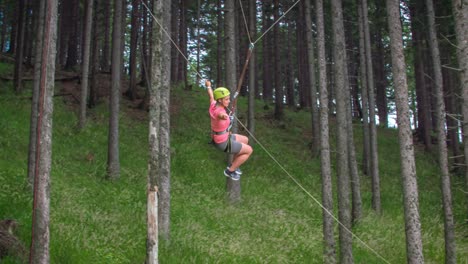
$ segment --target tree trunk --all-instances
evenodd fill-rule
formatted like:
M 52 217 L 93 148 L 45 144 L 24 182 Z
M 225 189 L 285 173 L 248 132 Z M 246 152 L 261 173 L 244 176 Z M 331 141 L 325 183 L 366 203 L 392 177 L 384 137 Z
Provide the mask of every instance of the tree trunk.
M 352 236 L 349 230 L 351 230 L 350 193 L 350 181 L 348 157 L 348 129 L 347 101 L 348 99 L 346 89 L 347 80 L 346 71 L 346 53 L 342 9 L 341 0 L 332 0 L 331 2 L 333 35 L 334 39 L 333 46 L 334 68 L 336 96 L 337 143 L 337 178 L 339 221 L 343 224 L 339 226 L 340 246 L 340 263 L 346 264 L 353 263 L 352 244 Z
M 367 70 L 367 78 L 369 110 L 369 143 L 370 149 L 370 170 L 372 182 L 372 207 L 379 215 L 381 212 L 380 185 L 380 181 L 378 159 L 377 134 L 375 115 L 375 103 L 373 73 L 372 57 L 370 35 L 369 29 L 367 0 L 362 0 L 362 5 L 363 23 L 365 51 L 366 61 L 365 66 Z
M 276 120 L 281 120 L 284 115 L 283 99 L 284 95 L 283 88 L 281 69 L 281 59 L 280 42 L 279 24 L 276 24 L 273 29 L 274 64 L 274 78 L 275 100 L 275 108 L 274 115 Z M 277 21 L 279 18 L 279 1 L 275 0 L 274 9 L 274 21 Z
M 159 192 L 159 222 L 160 234 L 165 240 L 169 240 L 170 230 L 170 181 L 171 177 L 170 163 L 171 159 L 170 142 L 170 86 L 171 80 L 170 71 L 171 59 L 170 55 L 171 45 L 169 38 L 163 34 L 161 42 L 162 44 L 161 84 L 160 101 L 161 108 L 160 113 L 160 152 L 160 174 L 158 178 Z M 170 27 L 171 7 L 170 0 L 163 0 L 163 7 L 162 22 L 166 32 L 169 32 Z
M 114 0 L 114 18 L 113 22 L 112 45 L 111 85 L 111 90 L 109 104 L 109 110 L 110 114 L 109 121 L 108 146 L 108 159 L 107 168 L 108 178 L 112 180 L 117 180 L 120 176 L 119 145 L 119 112 L 120 104 L 121 82 L 121 76 L 122 54 L 121 48 L 122 32 L 122 12 L 123 0 Z
M 132 0 L 131 24 L 130 43 L 130 59 L 129 63 L 130 75 L 130 81 L 128 89 L 125 95 L 131 100 L 135 100 L 137 96 L 136 92 L 137 80 L 138 73 L 137 68 L 138 46 L 138 41 L 140 29 L 140 0 Z
M 235 47 L 236 40 L 235 35 L 235 17 L 234 0 L 225 0 L 225 31 L 226 63 L 226 85 L 231 91 L 232 95 L 237 86 L 236 75 L 236 56 L 237 53 Z M 241 188 L 240 181 L 234 181 L 230 178 L 226 178 L 227 196 L 230 203 L 235 203 L 240 201 Z
M 17 20 L 18 29 L 17 34 L 18 34 L 16 43 L 17 47 L 16 48 L 14 72 L 14 86 L 17 94 L 21 93 L 22 91 L 23 64 L 24 56 L 24 39 L 26 26 L 25 25 L 25 20 L 26 22 L 25 16 L 26 12 L 25 7 L 26 7 L 25 0 L 18 0 L 18 8 L 17 13 L 18 15 Z
M 457 57 L 460 70 L 461 89 L 463 101 L 462 107 L 463 121 L 463 140 L 464 148 L 465 170 L 465 190 L 467 201 L 467 215 L 468 213 L 468 140 L 468 67 L 468 27 L 465 22 L 468 21 L 468 4 L 463 0 L 452 0 L 452 7 L 455 20 L 455 27 L 458 47 L 457 52 Z
M 35 52 L 36 56 L 34 67 L 34 78 L 32 92 L 31 112 L 30 117 L 29 147 L 28 152 L 28 183 L 32 186 L 34 186 L 34 181 L 36 177 L 36 172 L 35 168 L 36 164 L 37 148 L 37 140 L 38 112 L 40 83 L 41 79 L 41 72 L 42 56 L 41 56 L 43 44 L 43 35 L 45 19 L 45 0 L 39 2 L 39 8 L 37 16 L 37 20 L 36 48 Z
M 79 127 L 84 128 L 86 121 L 86 117 L 88 98 L 88 83 L 89 79 L 88 72 L 89 74 L 90 54 L 90 47 L 92 35 L 93 5 L 94 0 L 86 0 L 85 30 L 84 39 L 84 46 L 82 67 L 81 94 L 80 108 L 80 112 Z M 94 44 L 97 45 L 97 43 Z
M 29 263 L 50 263 L 50 257 L 49 251 L 50 235 L 49 227 L 50 219 L 50 178 L 52 151 L 52 129 L 54 84 L 57 28 L 57 0 L 48 0 L 41 9 L 45 14 L 44 16 L 45 20 L 44 25 L 38 33 L 38 38 L 42 38 L 42 49 L 36 49 L 41 52 L 37 54 L 37 58 L 41 58 L 38 113 L 37 129 L 36 154 L 34 189 L 32 220 L 32 228 L 30 258 Z
M 363 151 L 362 170 L 365 175 L 369 175 L 370 171 L 370 164 L 371 160 L 370 145 L 369 118 L 368 87 L 367 82 L 368 78 L 367 76 L 366 61 L 364 29 L 364 23 L 363 16 L 362 1 L 358 1 L 358 5 L 359 35 L 360 35 L 359 40 L 360 69 L 360 82 L 361 86 L 362 108 L 363 139 Z M 353 218 L 354 220 L 354 213 Z
M 263 50 L 262 49 L 263 67 L 263 72 L 262 77 L 263 81 L 262 88 L 262 93 L 263 99 L 266 105 L 269 105 L 272 101 L 273 96 L 272 95 L 272 83 L 271 78 L 272 74 L 272 52 L 270 35 L 267 34 L 262 40 Z M 270 18 L 272 14 L 271 9 L 271 0 L 263 0 L 263 5 L 262 12 L 263 10 L 262 32 L 264 32 L 273 24 Z
M 248 78 L 249 79 L 248 90 L 249 94 L 248 99 L 248 121 L 247 119 L 249 134 L 255 135 L 255 106 L 256 84 L 256 64 L 255 51 L 254 47 L 250 47 L 252 48 L 252 53 L 250 58 Z M 256 1 L 249 1 L 249 22 L 250 38 L 255 40 L 256 32 Z M 252 138 L 249 142 L 253 142 Z
M 65 66 L 65 69 L 70 70 L 77 65 L 78 61 L 78 49 L 80 32 L 78 25 L 80 24 L 79 17 L 79 1 L 75 0 L 70 0 L 71 16 L 64 19 L 70 19 L 70 28 L 69 37 L 67 45 L 67 58 Z
M 111 33 L 110 32 L 112 15 L 111 17 L 112 9 L 112 0 L 103 0 L 104 2 L 104 7 L 103 11 L 104 23 L 103 27 L 104 31 L 103 36 L 104 34 L 104 39 L 102 55 L 101 66 L 102 70 L 106 72 L 110 71 L 111 57 L 111 47 L 110 43 L 111 39 L 110 37 Z
M 395 90 L 397 113 L 397 119 L 400 148 L 401 172 L 403 188 L 404 201 L 405 223 L 407 258 L 407 262 L 411 264 L 424 263 L 424 259 L 422 251 L 422 247 L 421 226 L 419 212 L 419 198 L 416 174 L 416 168 L 412 135 L 409 116 L 408 94 L 408 90 L 405 59 L 403 51 L 402 34 L 402 28 L 400 20 L 400 16 L 399 3 L 392 0 L 386 0 L 388 16 L 388 25 L 390 33 L 390 41 L 392 57 L 392 68 Z
M 323 256 L 324 263 L 332 264 L 336 263 L 336 245 L 334 237 L 333 200 L 330 153 L 329 132 L 329 118 L 327 80 L 325 49 L 325 36 L 324 21 L 323 4 L 322 0 L 315 0 L 317 35 L 317 50 L 318 72 L 318 85 L 320 93 L 320 158 L 321 166 L 322 188 L 322 203 L 324 247 Z
M 153 19 L 152 36 L 152 52 L 151 57 L 152 61 L 151 74 L 151 82 L 149 85 L 149 93 L 150 97 L 149 102 L 149 155 L 150 157 L 148 167 L 148 196 L 147 223 L 148 227 L 147 238 L 147 263 L 158 264 L 158 254 L 159 219 L 158 204 L 159 206 L 158 191 L 158 181 L 161 171 L 161 150 L 160 146 L 161 142 L 160 138 L 161 126 L 161 96 L 162 74 L 162 43 L 163 33 L 161 28 L 157 22 Z M 153 15 L 157 18 L 162 18 L 163 6 L 161 1 L 153 0 Z
M 311 106 L 312 141 L 312 149 L 313 157 L 317 155 L 319 151 L 317 148 L 320 146 L 319 137 L 320 139 L 319 120 L 319 115 L 317 105 L 317 92 L 315 72 L 315 63 L 313 39 L 312 29 L 311 6 L 310 1 L 305 1 L 305 18 L 306 28 L 305 26 L 306 34 L 306 38 L 308 59 L 309 79 Z
M 437 118 L 437 125 L 436 127 L 439 157 L 439 164 L 441 172 L 441 179 L 442 201 L 444 213 L 445 241 L 445 264 L 452 264 L 456 263 L 455 241 L 453 211 L 452 204 L 451 183 L 448 164 L 448 160 L 447 139 L 445 129 L 445 125 L 446 116 L 443 89 L 442 69 L 441 64 L 439 47 L 436 30 L 434 9 L 432 0 L 426 0 L 426 4 L 428 20 L 428 26 L 430 39 L 429 43 L 433 65 L 434 82 L 436 102 L 437 102 L 435 109 Z

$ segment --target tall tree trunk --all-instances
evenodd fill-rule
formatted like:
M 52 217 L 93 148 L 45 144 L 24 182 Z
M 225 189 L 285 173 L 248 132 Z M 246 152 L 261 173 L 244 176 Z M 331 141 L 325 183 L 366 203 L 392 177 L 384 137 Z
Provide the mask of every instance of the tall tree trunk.
M 109 121 L 108 146 L 108 159 L 107 168 L 108 178 L 112 180 L 117 180 L 120 176 L 119 145 L 119 117 L 121 85 L 121 76 L 122 54 L 121 48 L 122 34 L 122 18 L 123 0 L 114 0 L 114 14 L 112 38 L 112 54 L 111 77 L 111 88 L 109 104 L 109 110 L 110 114 Z
M 280 45 L 280 41 L 279 24 L 276 24 L 273 29 L 273 35 L 274 57 L 274 78 L 275 100 L 275 108 L 274 115 L 277 120 L 282 119 L 284 115 L 283 98 L 284 96 L 281 70 L 281 59 L 280 61 L 281 56 Z M 275 0 L 274 9 L 274 21 L 277 21 L 279 18 L 279 1 Z
M 367 81 L 366 56 L 365 46 L 364 25 L 363 14 L 362 1 L 358 1 L 358 9 L 359 31 L 360 38 L 359 36 L 360 78 L 361 89 L 362 105 L 362 112 L 363 134 L 363 149 L 362 170 L 365 175 L 369 175 L 370 171 L 370 163 L 371 159 L 370 146 L 369 117 L 368 88 Z
M 26 26 L 25 25 L 26 21 L 25 17 L 26 13 L 26 5 L 25 0 L 18 0 L 18 8 L 17 12 L 18 16 L 17 18 L 18 32 L 16 46 L 17 44 L 15 57 L 14 76 L 14 85 L 15 89 L 18 94 L 22 92 L 22 87 L 23 83 L 22 82 L 23 72 L 24 50 L 25 43 L 24 40 Z
M 226 84 L 233 94 L 237 86 L 236 75 L 237 75 L 236 66 L 236 55 L 237 53 L 235 47 L 236 40 L 235 35 L 235 9 L 234 0 L 225 0 L 225 31 L 226 63 Z M 227 178 L 226 186 L 227 190 L 228 199 L 231 203 L 235 203 L 240 201 L 241 188 L 240 181 L 235 181 L 230 178 Z
M 263 82 L 262 87 L 262 93 L 263 99 L 266 105 L 269 105 L 271 102 L 273 97 L 272 94 L 272 83 L 271 78 L 272 74 L 272 53 L 271 40 L 270 35 L 267 34 L 262 40 L 263 50 L 262 49 L 263 67 L 263 71 L 262 78 Z M 263 9 L 262 7 L 263 15 L 262 28 L 262 32 L 265 32 L 272 24 L 271 18 L 270 18 L 272 14 L 271 9 L 271 0 L 263 0 Z
M 80 22 L 79 15 L 79 1 L 75 0 L 70 0 L 71 16 L 72 17 L 68 17 L 64 18 L 70 20 L 70 33 L 67 45 L 67 58 L 65 66 L 65 69 L 70 70 L 77 65 L 78 61 L 78 49 L 80 32 L 79 27 Z
M 334 67 L 336 95 L 337 145 L 337 178 L 339 221 L 343 224 L 339 226 L 340 246 L 340 264 L 353 263 L 352 244 L 352 236 L 349 230 L 351 230 L 350 191 L 350 181 L 348 157 L 348 129 L 347 100 L 348 100 L 346 91 L 347 87 L 346 64 L 345 42 L 342 9 L 341 0 L 332 0 L 331 2 L 333 35 L 334 39 L 333 45 Z
M 222 0 L 218 0 L 217 3 L 217 36 L 217 47 L 216 51 L 217 53 L 216 74 L 217 79 L 216 80 L 216 87 L 222 86 L 225 82 L 223 72 L 223 60 L 225 52 L 223 52 L 223 33 L 222 35 L 223 29 L 222 4 Z
M 248 90 L 249 94 L 248 99 L 248 129 L 253 136 L 255 133 L 255 105 L 256 85 L 257 87 L 256 80 L 256 64 L 255 51 L 254 47 L 250 47 L 252 53 L 250 58 L 249 67 L 248 80 L 249 78 Z M 248 14 L 249 20 L 250 39 L 255 39 L 256 33 L 256 1 L 249 1 L 249 16 Z M 249 141 L 252 142 L 252 140 Z
M 320 140 L 319 119 L 319 115 L 317 105 L 317 90 L 315 72 L 315 61 L 312 29 L 311 6 L 310 1 L 305 1 L 305 18 L 306 28 L 305 26 L 306 34 L 307 49 L 308 59 L 309 79 L 310 91 L 311 107 L 312 141 L 312 151 L 314 157 L 319 153 L 318 147 L 320 146 L 319 138 Z
M 419 198 L 416 174 L 416 168 L 412 135 L 409 116 L 408 91 L 405 57 L 403 52 L 402 33 L 402 28 L 400 20 L 400 16 L 399 3 L 392 0 L 386 0 L 386 4 L 388 15 L 388 25 L 390 33 L 390 41 L 392 57 L 392 69 L 395 89 L 397 113 L 397 119 L 400 148 L 401 172 L 403 188 L 404 201 L 405 223 L 407 258 L 407 262 L 411 264 L 424 263 L 422 248 L 421 226 L 419 212 Z
M 429 100 L 429 92 L 426 88 L 426 80 L 424 68 L 425 61 L 423 56 L 426 52 L 424 47 L 426 42 L 424 38 L 424 31 L 426 31 L 426 27 L 424 21 L 424 15 L 422 10 L 424 5 L 424 0 L 417 0 L 410 3 L 411 21 L 411 27 L 413 39 L 412 41 L 414 58 L 414 64 L 415 86 L 417 105 L 416 103 L 417 111 L 417 125 L 418 137 L 424 144 L 427 151 L 430 151 L 432 147 L 431 136 L 431 132 L 432 128 L 431 123 L 431 118 L 430 114 L 431 108 Z
M 111 35 L 110 31 L 111 27 L 112 11 L 112 0 L 103 0 L 104 2 L 104 7 L 103 11 L 104 23 L 103 27 L 104 31 L 103 36 L 104 34 L 104 39 L 101 64 L 101 69 L 106 72 L 110 71 L 111 59 L 111 47 L 110 43 L 111 39 L 110 35 Z
M 468 214 L 468 141 L 468 68 L 468 27 L 465 21 L 468 21 L 468 4 L 463 0 L 452 0 L 452 7 L 455 20 L 455 26 L 457 41 L 457 57 L 460 70 L 461 89 L 463 101 L 462 105 L 463 123 L 463 140 L 464 148 L 465 170 L 465 190 L 467 201 L 467 216 Z
M 362 6 L 363 22 L 365 51 L 366 61 L 365 66 L 367 70 L 367 79 L 369 110 L 369 120 L 370 158 L 370 170 L 372 182 L 372 207 L 379 215 L 381 212 L 380 185 L 380 181 L 378 159 L 377 134 L 375 115 L 375 102 L 374 89 L 372 56 L 370 34 L 368 22 L 368 13 L 367 0 L 362 0 Z
M 376 105 L 378 110 L 379 124 L 382 127 L 388 127 L 388 112 L 387 87 L 389 86 L 388 79 L 387 66 L 386 54 L 388 49 L 383 42 L 385 38 L 383 36 L 386 31 L 382 32 L 381 28 L 386 28 L 385 19 L 386 15 L 385 6 L 385 0 L 377 0 L 375 1 L 376 10 L 373 18 L 374 26 L 372 31 L 373 41 L 375 48 L 373 55 L 373 63 L 375 75 L 376 101 Z
M 129 63 L 130 77 L 130 81 L 128 89 L 125 95 L 131 100 L 135 100 L 137 96 L 136 91 L 138 73 L 137 68 L 137 57 L 139 56 L 138 51 L 138 40 L 140 32 L 140 0 L 132 0 L 131 22 L 130 45 L 130 59 Z
M 160 98 L 161 109 L 160 114 L 160 158 L 160 174 L 158 178 L 159 192 L 159 222 L 160 234 L 165 240 L 169 240 L 170 230 L 170 181 L 171 177 L 170 163 L 171 159 L 170 142 L 170 87 L 171 79 L 170 72 L 171 58 L 170 56 L 171 44 L 168 36 L 163 35 L 161 43 L 162 43 L 161 87 Z M 162 24 L 166 32 L 170 33 L 171 9 L 171 0 L 163 0 L 163 5 Z
M 92 35 L 93 5 L 94 0 L 86 0 L 85 30 L 84 39 L 84 46 L 82 67 L 81 94 L 80 108 L 80 112 L 79 127 L 82 128 L 85 126 L 86 121 L 86 117 L 88 98 L 88 83 L 89 79 L 88 72 L 89 74 L 90 54 L 90 47 Z M 94 44 L 97 45 L 97 43 Z
M 28 183 L 33 187 L 36 176 L 36 169 L 37 145 L 38 117 L 39 93 L 41 82 L 41 76 L 42 54 L 44 43 L 43 44 L 45 21 L 45 10 L 46 0 L 39 1 L 39 5 L 36 22 L 37 22 L 37 33 L 35 37 L 36 46 L 35 51 L 36 56 L 34 67 L 34 78 L 32 92 L 32 99 L 31 106 L 29 138 L 28 161 Z
M 160 161 L 161 155 L 160 150 L 161 104 L 162 66 L 162 43 L 163 33 L 159 24 L 153 19 L 152 35 L 151 60 L 151 76 L 149 86 L 149 151 L 148 174 L 147 211 L 147 254 L 146 263 L 153 264 L 158 264 L 159 232 L 159 212 L 158 208 L 159 202 L 158 195 L 158 180 L 161 170 L 161 165 Z M 156 18 L 161 19 L 163 10 L 162 1 L 153 0 L 153 14 Z
M 442 201 L 444 213 L 445 239 L 445 264 L 452 264 L 456 263 L 454 224 L 452 204 L 451 184 L 448 161 L 447 139 L 445 129 L 445 124 L 446 116 L 443 89 L 442 69 L 441 64 L 439 47 L 436 30 L 435 19 L 435 14 L 432 0 L 426 0 L 427 15 L 429 24 L 428 26 L 430 39 L 429 44 L 431 51 L 431 55 L 433 64 L 433 68 L 435 93 L 437 103 L 435 108 L 437 119 L 437 125 L 436 127 L 439 157 L 439 165 L 441 172 L 441 179 Z
M 329 119 L 327 79 L 326 67 L 325 44 L 325 38 L 324 17 L 323 4 L 322 0 L 315 0 L 317 36 L 317 50 L 318 72 L 318 86 L 320 93 L 320 158 L 321 166 L 322 188 L 322 200 L 323 208 L 322 212 L 323 222 L 324 249 L 323 254 L 324 263 L 332 264 L 336 263 L 336 245 L 334 237 L 333 200 L 330 153 L 329 132 Z
M 45 7 L 40 9 L 45 13 L 44 17 L 45 19 L 44 25 L 38 32 L 38 38 L 42 38 L 42 49 L 37 48 L 38 53 L 36 58 L 41 58 L 38 113 L 37 129 L 36 154 L 33 206 L 32 221 L 32 228 L 30 258 L 29 263 L 49 263 L 50 259 L 49 249 L 50 237 L 49 225 L 50 221 L 50 178 L 52 151 L 52 130 L 53 108 L 53 100 L 55 72 L 56 41 L 57 33 L 57 0 L 48 0 L 41 4 Z

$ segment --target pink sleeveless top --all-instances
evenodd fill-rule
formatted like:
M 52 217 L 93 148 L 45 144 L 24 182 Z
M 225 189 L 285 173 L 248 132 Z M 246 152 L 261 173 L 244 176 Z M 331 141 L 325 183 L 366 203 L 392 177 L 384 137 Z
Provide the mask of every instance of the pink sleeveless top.
M 214 101 L 210 104 L 209 111 L 211 122 L 211 130 L 215 132 L 219 132 L 224 131 L 229 127 L 230 121 L 229 119 L 223 120 L 224 119 L 219 119 L 218 117 L 220 113 L 226 113 L 226 111 L 224 107 L 216 105 L 216 101 Z M 220 135 L 212 134 L 212 138 L 215 143 L 221 143 L 227 140 L 229 136 L 229 133 L 225 133 Z

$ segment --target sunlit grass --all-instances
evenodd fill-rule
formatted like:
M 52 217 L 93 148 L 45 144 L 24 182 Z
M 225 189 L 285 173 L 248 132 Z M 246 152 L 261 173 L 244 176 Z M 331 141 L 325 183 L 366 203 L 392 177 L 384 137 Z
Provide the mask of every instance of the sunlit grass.
M 244 172 L 241 182 L 241 202 L 234 205 L 227 203 L 225 188 L 226 180 L 222 172 L 226 165 L 226 157 L 209 144 L 209 122 L 207 110 L 207 98 L 203 90 L 185 91 L 179 88 L 174 93 L 171 121 L 171 229 L 170 242 L 160 241 L 160 263 L 322 263 L 322 210 L 316 201 L 321 201 L 321 180 L 319 159 L 310 154 L 310 114 L 306 111 L 295 112 L 286 110 L 285 119 L 279 123 L 271 119 L 271 110 L 263 110 L 264 102 L 257 102 L 256 138 L 260 143 L 253 141 L 254 152 L 251 158 L 242 168 Z M 108 111 L 105 105 L 90 110 L 90 122 L 82 131 L 77 128 L 77 114 L 59 98 L 55 98 L 51 185 L 51 263 L 143 263 L 145 258 L 146 228 L 146 184 L 148 151 L 146 122 L 131 119 L 130 115 L 122 113 L 120 125 L 120 152 L 121 172 L 119 181 L 106 180 Z M 381 257 L 391 263 L 406 263 L 403 206 L 397 133 L 394 129 L 379 129 L 379 154 L 383 215 L 376 215 L 371 209 L 370 178 L 362 175 L 363 218 L 353 227 L 355 263 L 383 263 Z M 0 90 L 0 185 L 0 218 L 15 218 L 21 223 L 19 235 L 27 246 L 30 242 L 32 196 L 26 182 L 30 102 L 6 90 L 12 87 L 2 86 Z M 440 181 L 434 156 L 418 153 L 417 165 L 425 259 L 427 263 L 443 263 L 443 216 L 441 206 Z M 462 264 L 468 258 L 466 228 L 463 224 L 465 212 L 462 178 L 454 177 L 454 205 L 457 227 L 458 258 Z M 239 119 L 245 124 L 246 100 L 241 98 L 239 104 Z M 356 124 L 356 142 L 362 142 L 362 132 Z M 338 242 L 337 223 L 335 235 Z M 4 263 L 16 263 L 10 259 Z M 337 215 L 336 204 L 333 213 Z

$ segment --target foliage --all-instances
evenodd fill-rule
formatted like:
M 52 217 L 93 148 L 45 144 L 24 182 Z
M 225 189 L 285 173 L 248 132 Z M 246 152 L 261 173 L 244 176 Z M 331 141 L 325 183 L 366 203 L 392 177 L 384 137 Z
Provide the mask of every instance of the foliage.
M 171 160 L 172 164 L 171 238 L 169 243 L 160 242 L 160 259 L 162 263 L 322 263 L 322 210 L 269 156 L 258 143 L 254 143 L 254 153 L 242 169 L 242 201 L 236 205 L 230 205 L 225 198 L 225 178 L 222 173 L 226 163 L 224 156 L 209 144 L 209 122 L 207 114 L 207 99 L 203 90 L 186 91 L 182 88 L 174 88 L 172 102 Z M 145 258 L 146 224 L 146 179 L 148 154 L 147 139 L 147 123 L 134 119 L 129 112 L 122 112 L 120 146 L 121 176 L 119 181 L 105 181 L 107 146 L 107 107 L 103 105 L 91 110 L 88 127 L 80 131 L 76 128 L 77 116 L 61 97 L 55 97 L 51 199 L 51 263 L 143 263 Z M 13 94 L 11 85 L 3 83 L 0 87 L 0 186 L 0 218 L 14 218 L 20 222 L 20 237 L 27 246 L 30 241 L 32 196 L 26 180 L 30 100 Z M 399 165 L 399 152 L 396 130 L 383 129 L 378 131 L 383 215 L 377 216 L 371 209 L 370 178 L 362 176 L 363 216 L 353 230 L 354 234 L 390 263 L 405 263 L 405 233 Z M 309 150 L 310 112 L 286 111 L 283 123 L 273 121 L 272 114 L 259 105 L 256 111 L 256 135 L 261 143 L 296 180 L 317 200 L 321 200 L 320 160 L 311 158 Z M 425 260 L 429 263 L 442 263 L 444 259 L 443 238 L 443 220 L 438 172 L 434 156 L 417 151 L 417 164 Z M 467 228 L 464 222 L 464 197 L 461 178 L 453 178 L 454 194 L 454 209 L 457 226 L 458 257 L 460 261 L 468 259 L 468 251 Z M 383 262 L 369 249 L 354 238 L 354 255 L 356 263 L 379 263 Z M 362 143 L 360 125 L 355 125 L 358 152 Z M 245 98 L 239 98 L 239 110 L 247 109 Z M 238 117 L 244 123 L 245 114 L 240 112 Z

